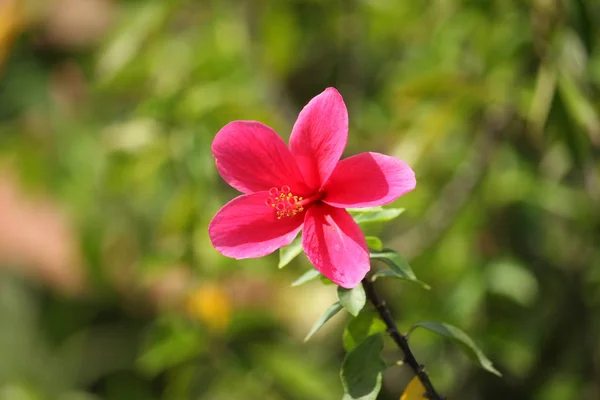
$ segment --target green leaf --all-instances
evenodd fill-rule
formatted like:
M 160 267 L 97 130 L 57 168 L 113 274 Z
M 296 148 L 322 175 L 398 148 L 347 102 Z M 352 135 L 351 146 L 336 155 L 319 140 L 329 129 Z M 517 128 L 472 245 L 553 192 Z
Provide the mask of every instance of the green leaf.
M 572 118 L 590 135 L 592 140 L 600 140 L 599 131 L 600 133 L 600 118 L 593 103 L 584 93 L 577 84 L 574 78 L 567 73 L 560 73 L 558 81 L 558 87 L 567 110 Z
M 338 298 L 343 307 L 347 309 L 353 316 L 357 316 L 364 306 L 366 302 L 366 295 L 363 287 L 359 283 L 359 285 L 351 289 L 346 289 L 339 286 L 337 291 L 338 295 Z
M 313 268 L 306 272 L 292 283 L 291 286 L 294 287 L 299 286 L 315 279 L 321 275 L 319 271 Z
M 369 311 L 363 311 L 349 322 L 343 334 L 343 344 L 346 351 L 350 351 L 353 349 L 368 337 L 376 333 L 386 332 L 386 324 L 380 319 L 376 313 Z
M 324 285 L 328 286 L 329 285 L 334 285 L 334 283 L 330 280 L 324 276 L 322 275 L 321 274 L 320 279 L 323 284 Z
M 375 400 L 381 388 L 382 380 L 382 373 L 386 367 L 385 362 L 381 359 L 381 354 L 383 347 L 383 338 L 382 334 L 376 334 L 368 337 L 354 349 L 348 353 L 343 363 L 340 375 L 345 394 L 342 400 Z
M 421 327 L 445 337 L 449 339 L 459 346 L 470 358 L 479 363 L 482 368 L 498 376 L 503 376 L 498 370 L 494 368 L 492 363 L 465 332 L 458 328 L 445 323 L 430 321 L 416 323 L 409 329 L 409 334 L 418 327 Z
M 310 331 L 304 339 L 304 342 L 307 342 L 326 322 L 336 314 L 343 308 L 340 302 L 336 302 L 331 305 L 313 326 Z
M 287 246 L 280 248 L 279 253 L 279 259 L 278 268 L 281 269 L 287 265 L 302 252 L 301 234 Z
M 367 223 L 380 222 L 384 222 L 389 221 L 396 218 L 406 210 L 403 208 L 392 208 L 372 207 L 374 208 L 358 209 L 347 209 L 351 214 L 356 223 L 362 224 Z
M 429 285 L 417 279 L 415 280 L 408 280 L 403 276 L 399 276 L 397 272 L 393 270 L 379 270 L 371 275 L 371 281 L 373 282 L 379 278 L 387 277 L 399 279 L 406 280 L 419 285 L 426 290 L 430 290 L 431 288 Z
M 383 249 L 383 245 L 382 241 L 378 237 L 372 236 L 367 236 L 365 237 L 367 244 L 368 248 L 380 251 Z
M 285 345 L 266 342 L 262 344 L 256 343 L 248 348 L 248 353 L 250 365 L 260 365 L 261 371 L 267 373 L 269 378 L 274 380 L 282 388 L 278 396 L 272 397 L 265 393 L 264 380 L 258 380 L 251 386 L 244 384 L 238 385 L 240 390 L 226 391 L 224 395 L 211 395 L 205 396 L 208 400 L 225 399 L 235 400 L 244 399 L 278 400 L 289 399 L 331 400 L 337 388 L 332 390 L 331 379 L 323 379 L 323 370 L 319 361 L 302 349 Z M 221 382 L 226 384 L 236 376 L 226 372 Z M 175 397 L 165 396 L 164 399 L 178 400 L 183 399 L 198 399 L 195 397 L 187 396 Z M 253 388 L 252 392 L 248 392 L 249 387 Z
M 175 324 L 156 328 L 145 347 L 136 361 L 137 366 L 141 371 L 149 376 L 154 376 L 170 368 L 172 368 L 196 357 L 207 349 L 207 342 L 203 335 L 197 329 L 193 329 L 179 322 Z
M 526 307 L 531 305 L 538 294 L 539 288 L 538 282 L 534 274 L 527 268 L 514 261 L 508 260 L 504 260 L 494 262 L 487 266 L 485 272 L 487 284 L 490 292 L 505 296 L 519 304 Z
M 419 285 L 428 290 L 432 287 L 417 279 L 408 262 L 398 253 L 392 250 L 386 250 L 381 251 L 373 250 L 370 253 L 370 258 L 373 259 L 379 260 L 387 264 L 391 270 L 383 270 L 375 272 L 371 277 L 371 281 L 375 281 L 378 277 L 392 277 L 408 281 Z
M 377 207 L 354 208 L 346 208 L 346 210 L 352 214 L 373 213 L 382 211 L 384 208 L 380 206 L 375 206 Z

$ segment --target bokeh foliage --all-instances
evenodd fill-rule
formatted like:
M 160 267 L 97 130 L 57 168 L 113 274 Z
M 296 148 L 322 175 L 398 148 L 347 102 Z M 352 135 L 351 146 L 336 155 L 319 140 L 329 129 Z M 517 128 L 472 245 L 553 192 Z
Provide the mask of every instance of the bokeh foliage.
M 227 122 L 238 119 L 262 120 L 287 138 L 300 107 L 328 86 L 337 86 L 347 102 L 351 129 L 347 155 L 370 149 L 405 159 L 417 173 L 418 189 L 396 202 L 408 211 L 385 226 L 373 225 L 365 229 L 408 258 L 418 277 L 432 286 L 431 292 L 397 280 L 377 280 L 403 331 L 419 320 L 442 320 L 468 331 L 505 376 L 501 379 L 480 371 L 452 346 L 425 332 L 415 331 L 410 340 L 442 393 L 460 399 L 596 399 L 600 397 L 600 47 L 600 3 L 594 0 L 436 0 L 428 2 L 384 0 L 216 1 L 3 0 L 0 4 L 0 175 L 0 189 L 22 193 L 12 202 L 0 192 L 0 263 L 0 317 L 0 399 L 141 399 L 340 399 L 339 370 L 344 352 L 341 340 L 344 317 L 338 316 L 307 345 L 301 341 L 314 321 L 336 297 L 335 288 L 315 281 L 295 289 L 288 285 L 310 267 L 303 257 L 280 272 L 276 257 L 238 262 L 220 257 L 207 240 L 207 224 L 218 208 L 236 194 L 218 177 L 209 148 L 214 135 Z M 397 399 L 412 376 L 399 366 L 384 373 L 381 399 Z M 50 251 L 61 246 L 75 249 L 76 256 L 58 256 Z M 49 209 L 67 219 L 66 228 L 45 215 Z M 398 354 L 388 345 L 385 356 L 397 360 Z

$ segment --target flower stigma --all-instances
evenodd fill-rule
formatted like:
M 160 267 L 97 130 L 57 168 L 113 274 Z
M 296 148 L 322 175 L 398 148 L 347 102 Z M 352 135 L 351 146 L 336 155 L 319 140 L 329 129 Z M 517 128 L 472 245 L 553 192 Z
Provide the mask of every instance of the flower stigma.
M 266 198 L 266 204 L 274 208 L 278 219 L 285 217 L 291 218 L 305 210 L 302 202 L 304 197 L 300 197 L 293 194 L 289 186 L 285 185 L 279 189 L 274 187 L 269 190 L 269 197 Z

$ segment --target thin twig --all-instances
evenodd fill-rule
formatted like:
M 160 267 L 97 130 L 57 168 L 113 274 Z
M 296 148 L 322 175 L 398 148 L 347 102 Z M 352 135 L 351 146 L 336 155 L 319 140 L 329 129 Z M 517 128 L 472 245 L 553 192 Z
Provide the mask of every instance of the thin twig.
M 444 399 L 435 389 L 423 365 L 419 364 L 411 350 L 406 336 L 402 335 L 398 329 L 391 313 L 385 302 L 377 293 L 372 283 L 367 276 L 362 282 L 367 298 L 373 304 L 387 328 L 388 333 L 404 354 L 404 362 L 410 366 L 421 382 L 426 390 L 425 396 L 432 400 L 442 400 Z

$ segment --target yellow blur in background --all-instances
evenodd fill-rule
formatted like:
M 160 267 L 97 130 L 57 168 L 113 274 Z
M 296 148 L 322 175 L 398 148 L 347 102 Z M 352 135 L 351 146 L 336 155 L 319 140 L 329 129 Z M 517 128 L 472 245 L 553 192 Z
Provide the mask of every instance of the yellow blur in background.
M 400 400 L 415 400 L 424 399 L 425 397 L 426 390 L 417 376 L 416 376 L 411 379 L 403 394 L 401 395 Z
M 216 284 L 206 284 L 197 288 L 190 293 L 186 301 L 186 310 L 188 315 L 192 318 L 197 319 L 204 323 L 211 330 L 222 333 L 226 329 L 230 323 L 232 311 L 232 306 L 231 301 L 225 291 Z
M 14 38 L 18 33 L 21 28 L 23 23 L 22 18 L 23 16 L 21 8 L 22 3 L 18 0 L 4 0 L 0 5 L 0 65 L 3 63 Z

